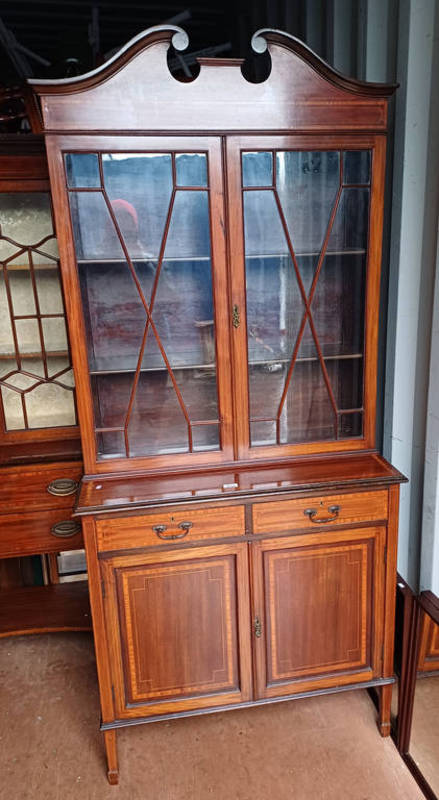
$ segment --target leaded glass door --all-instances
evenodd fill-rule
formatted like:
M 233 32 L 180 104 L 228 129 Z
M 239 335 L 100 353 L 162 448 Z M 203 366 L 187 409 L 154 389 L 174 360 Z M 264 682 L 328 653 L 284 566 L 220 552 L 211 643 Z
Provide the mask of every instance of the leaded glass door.
M 66 324 L 57 246 L 53 224 L 51 201 L 46 180 L 17 179 L 9 182 L 6 191 L 0 191 L 0 444 L 8 445 L 38 441 L 72 439 L 78 437 L 74 382 Z
M 216 462 L 232 457 L 230 362 L 228 344 L 225 237 L 220 143 L 218 139 L 133 139 L 94 140 L 91 148 L 80 150 L 76 139 L 58 155 L 63 160 L 75 252 L 75 263 L 67 253 L 68 269 L 77 276 L 86 344 L 77 343 L 82 397 L 92 400 L 85 416 L 91 415 L 93 429 L 86 441 L 95 462 L 111 462 L 111 470 L 129 459 L 142 459 L 151 465 Z M 72 301 L 71 315 L 75 316 L 75 305 Z
M 377 280 L 377 237 L 375 228 L 379 214 L 375 184 L 381 179 L 375 143 L 372 138 L 366 143 L 350 140 L 329 143 L 326 147 L 312 139 L 275 138 L 245 139 L 230 139 L 228 153 L 230 196 L 243 211 L 232 232 L 232 250 L 235 254 L 233 297 L 236 308 L 245 310 L 235 333 L 235 362 L 246 359 L 247 373 L 236 390 L 241 457 L 259 458 L 285 449 L 285 453 L 313 452 L 358 449 L 373 445 L 374 433 L 376 342 L 377 308 L 372 309 Z

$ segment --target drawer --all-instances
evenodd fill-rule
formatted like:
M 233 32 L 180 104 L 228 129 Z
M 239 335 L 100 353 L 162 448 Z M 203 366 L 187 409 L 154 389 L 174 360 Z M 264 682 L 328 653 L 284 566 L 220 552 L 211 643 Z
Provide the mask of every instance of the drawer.
M 223 508 L 185 509 L 169 512 L 162 511 L 136 516 L 100 519 L 96 522 L 98 549 L 103 551 L 160 545 L 168 543 L 177 545 L 182 542 L 241 535 L 245 534 L 244 506 L 229 506 Z
M 262 503 L 253 505 L 253 532 L 258 533 L 287 531 L 293 529 L 314 528 L 318 525 L 347 524 L 387 519 L 387 490 L 378 491 L 303 497 L 297 499 Z
M 78 522 L 71 519 L 70 514 L 63 514 L 62 509 L 35 513 L 27 513 L 5 514 L 0 516 L 0 557 L 28 555 L 75 549 L 83 547 L 82 531 Z M 54 526 L 59 526 L 57 536 L 53 530 Z M 59 525 L 64 522 L 70 525 Z
M 15 512 L 19 507 L 26 511 L 42 509 L 69 509 L 73 507 L 79 482 L 82 476 L 82 468 L 80 463 L 61 463 L 42 464 L 33 466 L 6 468 L 0 471 L 0 513 Z

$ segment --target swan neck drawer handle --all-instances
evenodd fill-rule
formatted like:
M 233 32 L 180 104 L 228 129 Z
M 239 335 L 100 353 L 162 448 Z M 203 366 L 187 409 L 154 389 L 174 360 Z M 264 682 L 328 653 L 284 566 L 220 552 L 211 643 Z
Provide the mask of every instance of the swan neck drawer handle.
M 315 524 L 323 524 L 335 521 L 338 517 L 341 509 L 339 505 L 332 505 L 328 507 L 328 512 L 332 515 L 325 517 L 317 517 L 318 510 L 314 508 L 309 508 L 304 510 L 304 515 L 309 517 L 310 521 Z
M 167 525 L 157 525 L 153 526 L 153 530 L 160 539 L 165 540 L 172 540 L 181 539 L 185 537 L 189 532 L 193 525 L 193 523 L 188 521 L 183 522 L 179 523 L 178 528 L 183 531 L 180 533 L 168 534 L 164 535 L 167 529 Z

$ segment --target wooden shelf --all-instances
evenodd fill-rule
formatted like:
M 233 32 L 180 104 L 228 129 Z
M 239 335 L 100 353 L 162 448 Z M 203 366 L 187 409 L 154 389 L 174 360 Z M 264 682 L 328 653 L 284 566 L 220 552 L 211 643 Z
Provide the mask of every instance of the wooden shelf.
M 59 266 L 57 261 L 52 262 L 42 263 L 33 263 L 33 270 L 58 270 Z M 30 267 L 29 263 L 20 264 L 16 264 L 12 262 L 12 263 L 6 265 L 7 272 L 16 271 L 30 271 Z
M 46 351 L 45 353 L 46 357 L 51 358 L 65 358 L 69 356 L 68 350 L 61 350 L 59 351 Z M 30 352 L 26 352 L 20 351 L 20 355 L 22 359 L 42 359 L 44 355 L 40 352 L 34 351 Z M 0 360 L 16 360 L 16 354 L 11 352 L 5 353 L 0 353 Z
M 90 370 L 90 375 L 95 376 L 126 374 L 131 374 L 136 371 L 136 367 L 116 368 L 109 367 L 104 369 L 96 369 Z M 217 365 L 210 363 L 202 363 L 204 364 L 176 365 L 171 365 L 172 371 L 205 370 L 214 371 Z M 265 360 L 261 359 L 253 361 L 249 361 L 249 366 L 269 366 L 278 364 L 285 365 L 290 363 L 292 357 L 279 357 Z M 323 361 L 333 361 L 359 359 L 363 359 L 363 353 L 353 353 L 349 354 L 323 355 Z M 169 370 L 165 366 L 161 367 L 149 367 L 141 368 L 140 373 L 165 373 Z M 311 357 L 302 357 L 296 359 L 296 364 L 303 363 L 316 362 L 320 361 L 316 355 Z
M 77 265 L 115 265 L 119 264 L 124 265 L 127 263 L 125 259 L 115 258 L 114 259 L 97 258 L 95 259 L 77 259 Z M 163 259 L 163 263 L 176 262 L 207 262 L 211 260 L 210 256 L 194 256 L 188 255 L 177 257 L 168 257 Z M 366 249 L 351 249 L 328 250 L 325 254 L 325 257 L 348 256 L 360 256 L 366 254 Z M 245 256 L 245 260 L 274 258 L 275 259 L 286 258 L 290 259 L 290 253 L 282 253 L 249 254 Z M 157 264 L 158 258 L 146 255 L 143 257 L 135 257 L 131 259 L 133 264 Z M 295 253 L 296 258 L 319 257 L 321 250 L 314 250 Z
M 87 581 L 81 581 L 47 586 L 29 587 L 18 589 L 5 590 L 0 592 L 0 637 L 26 634 L 68 631 L 91 631 L 92 625 Z

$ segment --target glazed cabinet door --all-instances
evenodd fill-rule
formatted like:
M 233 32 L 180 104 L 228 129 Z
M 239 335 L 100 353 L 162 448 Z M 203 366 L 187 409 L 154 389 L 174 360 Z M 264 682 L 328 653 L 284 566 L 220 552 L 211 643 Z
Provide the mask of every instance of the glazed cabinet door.
M 377 314 L 381 240 L 384 143 L 377 137 L 229 137 L 228 141 L 228 175 L 229 203 L 236 211 L 230 231 L 234 260 L 232 298 L 238 323 L 232 335 L 237 379 L 235 389 L 240 457 L 254 459 L 307 452 L 348 451 L 374 446 L 375 422 Z
M 251 674 L 247 544 L 234 544 L 116 557 L 103 562 L 102 566 L 106 593 L 105 606 L 107 633 L 113 667 L 113 680 L 117 718 L 143 717 L 237 703 L 249 699 Z
M 273 697 L 370 680 L 380 675 L 383 620 L 383 595 L 385 527 L 369 528 L 320 533 L 262 541 L 252 544 L 252 562 L 254 578 L 253 623 L 257 694 L 258 698 Z
M 59 237 L 65 281 L 71 290 L 66 293 L 70 328 L 76 331 L 72 349 L 77 379 L 85 464 L 88 472 L 126 470 L 128 465 L 143 469 L 200 465 L 232 458 L 232 427 L 223 181 L 220 140 L 216 138 L 96 137 L 83 143 L 83 137 L 67 137 L 48 142 L 62 189 L 55 208 L 64 234 Z
M 69 343 L 65 319 L 64 300 L 61 285 L 58 254 L 45 161 L 41 156 L 0 156 L 0 175 L 12 173 L 12 178 L 7 181 L 0 179 L 0 445 L 24 445 L 46 441 L 74 439 L 78 437 L 74 383 Z

